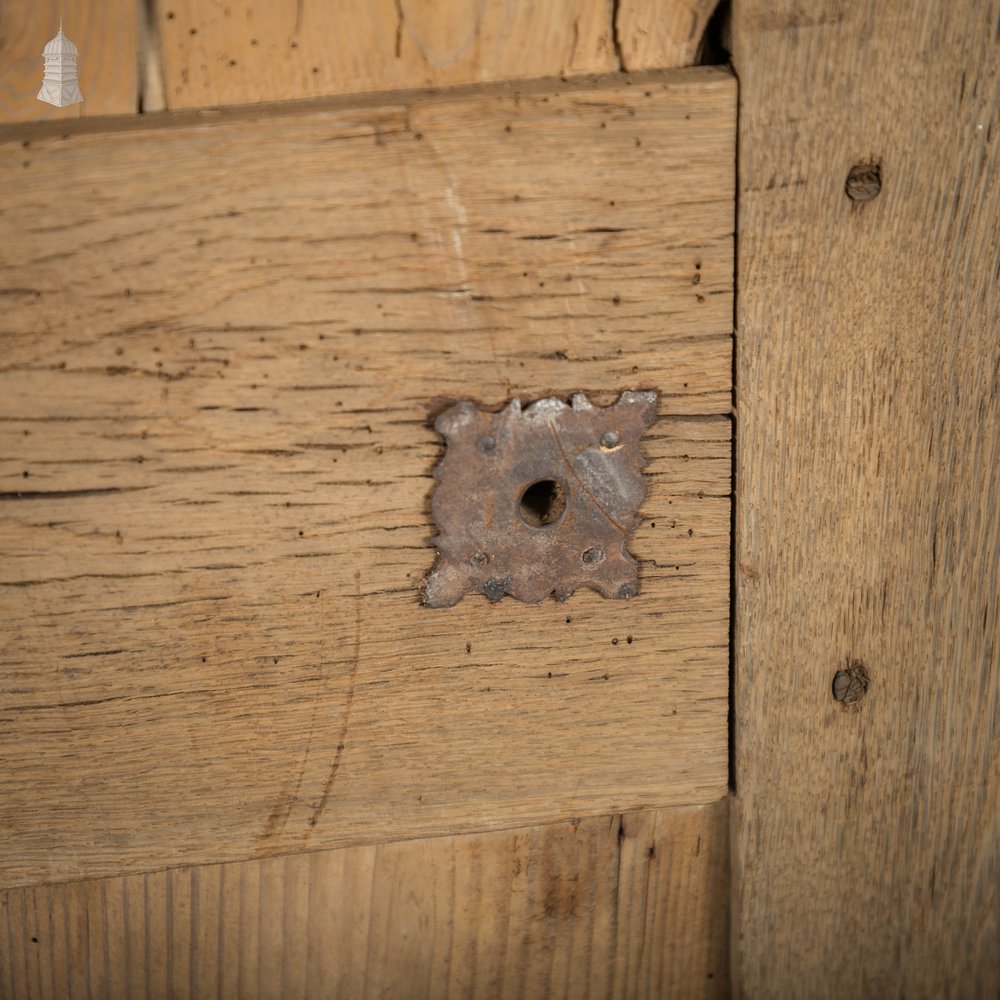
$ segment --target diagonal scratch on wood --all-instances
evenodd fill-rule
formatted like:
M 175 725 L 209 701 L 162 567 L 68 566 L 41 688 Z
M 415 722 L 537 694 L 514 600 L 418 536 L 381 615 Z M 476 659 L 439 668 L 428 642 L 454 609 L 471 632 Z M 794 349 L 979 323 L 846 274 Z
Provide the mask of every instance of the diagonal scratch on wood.
M 260 837 L 262 843 L 280 835 L 284 830 L 293 808 L 300 800 L 301 787 L 311 758 L 320 703 L 325 701 L 324 695 L 329 685 L 329 671 L 325 671 L 325 675 L 321 693 L 314 701 L 305 746 L 294 789 L 289 793 L 287 784 L 281 789 L 269 814 Z M 354 691 L 354 686 L 360 649 L 360 575 L 356 573 L 356 604 L 355 645 L 347 707 L 338 746 L 343 744 Z M 314 826 L 318 812 L 314 810 L 309 820 L 309 827 Z M 334 763 L 334 768 L 339 767 L 339 751 Z M 329 795 L 328 789 L 324 794 Z
M 301 787 L 310 758 L 315 735 L 316 723 L 319 706 L 328 687 L 329 673 L 327 670 L 320 694 L 314 700 L 306 742 L 294 789 L 289 795 L 286 784 L 281 790 L 266 821 L 260 839 L 261 843 L 283 833 L 293 807 L 299 800 Z
M 548 419 L 547 424 L 552 434 L 561 456 L 568 470 L 585 495 L 589 498 L 596 508 L 624 537 L 628 537 L 628 530 L 611 515 L 592 493 L 580 476 L 564 449 L 558 432 L 552 421 Z
M 325 809 L 333 789 L 345 749 L 355 691 L 361 651 L 361 600 L 360 571 L 355 571 L 355 628 L 354 649 L 346 704 L 333 760 L 319 801 L 308 820 L 308 827 L 314 827 Z

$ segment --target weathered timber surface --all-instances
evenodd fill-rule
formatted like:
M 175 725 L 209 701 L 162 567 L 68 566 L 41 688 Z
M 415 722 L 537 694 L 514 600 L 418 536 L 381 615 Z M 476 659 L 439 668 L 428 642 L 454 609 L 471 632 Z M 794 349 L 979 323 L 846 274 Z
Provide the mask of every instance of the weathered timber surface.
M 0 8 L 0 122 L 29 121 L 217 106 L 581 74 L 685 67 L 697 63 L 708 18 L 715 4 L 709 0 L 548 0 L 340 0 L 336 5 L 310 0 L 249 0 L 239 6 L 217 0 L 173 0 L 147 4 L 125 0 L 65 0 L 8 0 Z M 35 100 L 42 76 L 42 46 L 56 33 L 61 15 L 68 36 L 79 46 L 83 103 L 59 110 Z
M 60 1000 L 73 996 L 127 997 L 358 998 L 391 996 L 397 1000 L 578 998 L 719 997 L 728 996 L 728 804 L 725 799 L 709 806 L 637 812 L 506 832 L 437 838 L 0 892 L 0 996 L 14 1000 Z
M 736 675 L 735 980 L 745 997 L 983 997 L 1000 995 L 1000 738 L 1000 347 L 997 292 L 1000 269 L 1000 4 L 781 3 L 747 0 L 734 5 L 735 64 L 741 80 L 739 237 Z M 865 669 L 868 691 L 851 686 Z
M 692 65 L 703 58 L 703 45 L 710 18 L 719 5 L 719 0 L 618 0 L 614 3 L 615 35 L 621 68 L 632 71 Z
M 511 79 L 637 69 L 667 69 L 695 64 L 709 13 L 715 4 L 697 0 L 625 0 L 621 4 L 597 0 L 352 0 L 331 4 L 310 0 L 252 0 L 239 6 L 203 0 L 171 0 L 157 5 L 156 27 L 162 48 L 167 106 L 175 109 L 373 91 L 446 86 Z
M 42 120 L 74 120 L 84 117 L 135 113 L 138 108 L 138 54 L 137 15 L 140 5 L 132 0 L 6 0 L 0 6 L 0 122 L 20 122 Z M 59 31 L 60 17 L 67 35 L 79 48 L 78 71 L 84 102 L 59 109 L 36 99 L 45 70 L 42 55 L 45 44 Z
M 156 23 L 162 48 L 167 106 L 171 108 L 200 107 L 373 91 L 456 85 L 516 78 L 613 71 L 620 68 L 614 46 L 610 5 L 604 0 L 553 0 L 547 4 L 505 0 L 351 0 L 333 5 L 312 0 L 252 0 L 240 7 L 201 0 L 173 0 L 159 6 Z
M 0 182 L 11 194 L 0 217 L 0 553 L 0 758 L 4 885 L 112 874 L 429 834 L 507 827 L 636 808 L 715 801 L 726 789 L 730 391 L 735 87 L 726 72 L 701 69 L 670 74 L 359 105 L 127 124 L 113 132 L 33 126 L 30 169 L 17 131 L 0 132 Z M 430 426 L 434 413 L 460 396 L 492 404 L 582 390 L 608 403 L 624 388 L 658 388 L 661 417 L 644 439 L 651 486 L 631 551 L 641 560 L 641 597 L 612 603 L 589 593 L 535 607 L 473 599 L 445 613 L 419 607 L 418 588 L 434 557 L 427 503 L 441 443 Z

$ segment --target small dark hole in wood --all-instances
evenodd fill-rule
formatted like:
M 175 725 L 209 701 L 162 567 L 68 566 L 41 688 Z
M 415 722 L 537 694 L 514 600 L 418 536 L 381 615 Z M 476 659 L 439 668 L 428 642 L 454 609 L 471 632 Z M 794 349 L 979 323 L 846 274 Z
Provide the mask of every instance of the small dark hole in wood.
M 864 663 L 859 660 L 848 660 L 846 667 L 835 673 L 832 684 L 832 694 L 835 700 L 844 704 L 850 704 L 860 701 L 868 691 L 870 684 L 870 676 Z
M 532 527 L 544 527 L 559 521 L 566 510 L 566 494 L 561 484 L 555 480 L 547 479 L 530 484 L 522 493 L 519 504 L 520 514 L 525 523 Z
M 869 201 L 877 197 L 881 190 L 882 182 L 881 166 L 877 163 L 859 163 L 851 167 L 845 185 L 845 192 L 852 201 L 859 202 Z

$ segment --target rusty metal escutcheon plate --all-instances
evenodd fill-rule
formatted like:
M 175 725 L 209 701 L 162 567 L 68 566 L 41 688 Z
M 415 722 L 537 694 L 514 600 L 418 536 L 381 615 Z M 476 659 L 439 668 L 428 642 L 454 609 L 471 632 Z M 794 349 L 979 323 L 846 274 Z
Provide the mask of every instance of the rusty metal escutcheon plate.
M 607 598 L 627 599 L 639 594 L 638 565 L 627 549 L 628 534 L 642 521 L 637 512 L 646 495 L 645 460 L 639 445 L 642 434 L 655 421 L 658 397 L 655 391 L 624 391 L 613 405 L 597 408 L 580 392 L 568 404 L 557 398 L 544 398 L 523 409 L 515 398 L 501 412 L 490 412 L 464 400 L 439 415 L 434 426 L 446 441 L 446 451 L 433 472 L 437 482 L 432 499 L 432 511 L 439 533 L 434 542 L 440 553 L 422 588 L 423 604 L 438 608 L 455 606 L 465 594 L 479 593 L 496 603 L 506 594 L 526 603 L 538 603 L 550 594 L 564 601 L 579 587 L 590 587 Z

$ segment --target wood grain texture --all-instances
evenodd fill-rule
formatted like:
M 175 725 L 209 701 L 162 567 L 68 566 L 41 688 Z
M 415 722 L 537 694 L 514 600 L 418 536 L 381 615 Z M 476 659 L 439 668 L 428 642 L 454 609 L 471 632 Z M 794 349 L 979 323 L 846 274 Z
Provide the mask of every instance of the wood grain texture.
M 639 812 L 508 832 L 421 840 L 0 892 L 0 997 L 12 1000 L 61 1000 L 68 997 L 141 998 L 145 997 L 340 998 L 392 997 L 396 1000 L 586 998 L 721 997 L 728 996 L 728 802 L 708 806 Z
M 337 5 L 310 0 L 273 0 L 233 5 L 214 0 L 163 0 L 156 11 L 164 62 L 168 108 L 191 108 L 372 91 L 444 86 L 518 78 L 611 71 L 619 68 L 612 35 L 611 5 L 604 0 L 553 0 L 542 5 L 523 0 L 345 0 Z
M 364 92 L 446 86 L 524 78 L 639 69 L 666 69 L 694 65 L 714 2 L 703 0 L 548 0 L 544 3 L 516 0 L 346 0 L 335 5 L 311 0 L 272 0 L 234 5 L 218 0 L 165 0 L 157 5 L 157 27 L 164 60 L 167 106 L 180 109 Z
M 621 67 L 631 71 L 686 66 L 698 63 L 707 26 L 719 0 L 618 0 L 615 4 L 615 34 Z
M 0 183 L 16 194 L 0 217 L 3 363 L 0 367 L 0 718 L 2 881 L 8 886 L 419 835 L 507 827 L 626 809 L 715 801 L 726 789 L 734 84 L 723 71 L 701 69 L 653 77 L 356 106 L 178 121 L 69 135 L 37 125 L 26 170 L 20 131 L 0 137 Z M 584 390 L 606 403 L 626 387 L 661 390 L 661 417 L 645 438 L 651 487 L 632 549 L 641 562 L 642 596 L 610 603 L 589 592 L 534 607 L 473 597 L 445 613 L 419 607 L 418 586 L 434 559 L 427 503 L 441 446 L 429 423 L 446 399 L 469 397 L 490 403 Z
M 131 0 L 6 0 L 0 6 L 0 122 L 21 122 L 43 120 L 74 120 L 82 117 L 134 113 L 138 106 L 138 65 L 137 2 Z M 64 108 L 58 108 L 36 100 L 43 76 L 43 47 L 59 30 L 60 16 L 67 35 L 79 48 L 78 71 L 84 102 Z
M 735 977 L 745 997 L 984 997 L 1000 995 L 1000 780 L 1000 618 L 1000 350 L 997 285 L 1000 262 L 1000 7 L 997 3 L 811 4 L 744 1 L 734 5 L 735 64 L 741 78 L 736 664 Z M 849 706 L 833 699 L 833 677 L 852 660 L 863 663 L 871 679 L 867 695 Z M 852 201 L 844 191 L 849 169 L 859 163 L 880 164 L 881 192 L 873 201 Z

